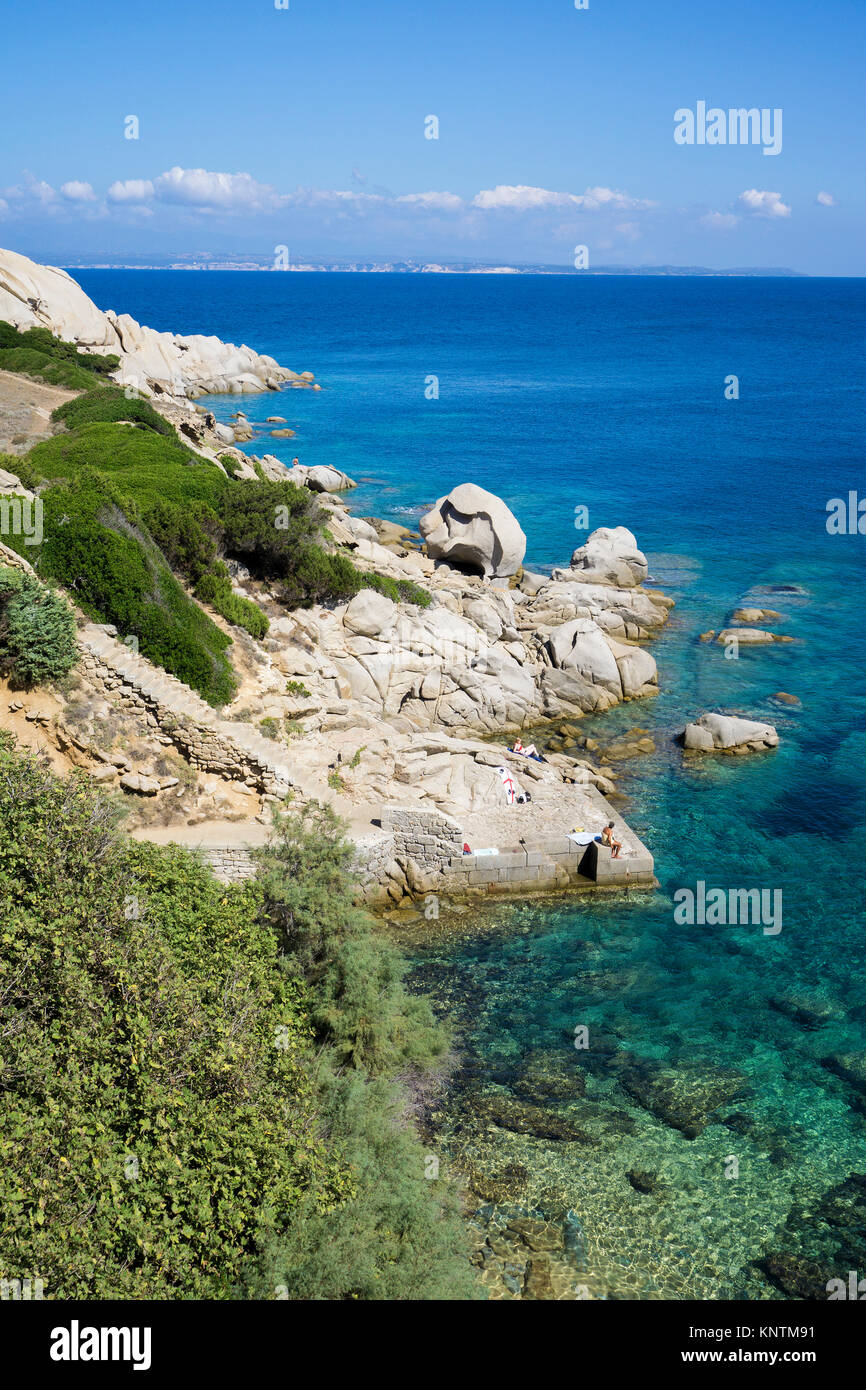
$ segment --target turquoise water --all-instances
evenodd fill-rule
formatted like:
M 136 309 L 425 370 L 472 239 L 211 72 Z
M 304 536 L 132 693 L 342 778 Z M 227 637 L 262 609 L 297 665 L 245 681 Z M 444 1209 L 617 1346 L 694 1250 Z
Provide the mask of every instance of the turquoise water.
M 581 725 L 603 744 L 637 724 L 653 733 L 657 752 L 620 768 L 625 814 L 655 854 L 659 891 L 630 898 L 512 905 L 470 918 L 448 911 L 414 941 L 415 980 L 457 1019 L 465 1066 L 431 1128 L 431 1140 L 469 1179 L 479 1262 L 494 1297 L 517 1296 L 527 1275 L 526 1236 L 507 1224 L 523 1215 L 546 1226 L 554 1276 L 540 1297 L 784 1298 L 857 1266 L 866 1276 L 866 1202 L 851 1175 L 866 1172 L 866 963 L 862 879 L 866 840 L 865 537 L 826 534 L 826 501 L 866 485 L 863 463 L 866 290 L 862 281 L 86 273 L 78 277 L 97 302 L 163 329 L 214 332 L 316 373 L 324 390 L 245 398 L 251 420 L 285 414 L 297 438 L 250 446 L 307 463 L 333 462 L 360 481 L 352 509 L 407 522 L 456 483 L 471 478 L 506 498 L 528 534 L 528 565 L 565 563 L 575 543 L 574 507 L 588 506 L 590 526 L 627 524 L 650 556 L 652 576 L 678 600 L 670 624 L 654 645 L 662 693 Z M 782 745 L 769 755 L 686 762 L 672 737 L 686 719 L 716 707 L 775 722 Z M 673 894 L 702 880 L 710 887 L 781 890 L 784 927 L 677 925 Z M 720 647 L 697 640 L 744 602 L 778 610 L 791 642 L 726 660 Z M 786 1258 L 772 1280 L 753 1263 L 773 1253 Z M 724 400 L 724 379 L 739 376 L 740 400 Z M 589 1051 L 572 1046 L 578 1024 L 589 1026 Z M 553 1138 L 549 1130 L 571 1125 L 586 1139 Z M 638 1191 L 626 1174 L 648 1173 L 651 1191 Z M 439 400 L 424 398 L 429 376 L 439 376 Z M 210 402 L 225 420 L 238 398 Z M 821 1060 L 860 1053 L 831 1069 Z M 683 1133 L 683 1113 L 701 1132 Z M 773 700 L 783 690 L 801 704 Z

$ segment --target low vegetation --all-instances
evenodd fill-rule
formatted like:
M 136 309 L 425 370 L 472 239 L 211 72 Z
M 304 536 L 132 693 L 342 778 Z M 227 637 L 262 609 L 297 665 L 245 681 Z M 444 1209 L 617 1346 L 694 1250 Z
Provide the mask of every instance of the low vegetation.
M 83 352 L 74 345 L 54 337 L 47 328 L 36 328 L 20 331 L 6 321 L 0 321 L 0 369 L 27 375 L 51 384 L 72 390 L 87 391 L 96 386 L 119 366 L 119 358 L 115 355 L 105 355 Z
M 424 1002 L 405 993 L 400 959 L 375 934 L 352 902 L 351 853 L 331 812 L 313 805 L 300 816 L 281 815 L 254 880 L 226 888 L 188 851 L 128 841 L 119 833 L 111 803 L 78 774 L 62 781 L 0 733 L 0 1027 L 4 1040 L 0 1069 L 0 1278 L 43 1280 L 45 1299 L 227 1299 L 232 1298 L 425 1299 L 473 1297 L 476 1291 L 449 1182 L 425 1180 L 425 1152 L 407 1121 L 403 1077 L 428 1078 L 443 1065 L 447 1043 Z
M 3 566 L 0 570 L 0 668 L 14 686 L 26 687 L 63 680 L 75 663 L 77 658 L 74 614 L 66 601 L 28 573 Z
M 175 434 L 172 427 L 150 404 L 147 400 L 127 393 L 119 386 L 103 386 L 85 392 L 60 406 L 52 412 L 52 419 L 65 425 L 71 430 L 91 423 L 123 422 L 141 425 L 159 434 L 171 437 Z

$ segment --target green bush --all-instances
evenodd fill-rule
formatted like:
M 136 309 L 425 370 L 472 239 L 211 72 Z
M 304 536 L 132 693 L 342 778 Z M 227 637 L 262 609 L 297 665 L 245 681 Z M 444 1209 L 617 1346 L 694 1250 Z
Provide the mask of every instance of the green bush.
M 361 574 L 362 582 L 359 586 L 372 588 L 384 594 L 395 602 L 405 602 L 424 608 L 428 607 L 432 601 L 429 592 L 410 580 L 398 579 L 373 573 Z
M 354 850 L 343 840 L 340 825 L 330 809 L 312 804 L 297 815 L 277 815 L 275 839 L 260 855 L 259 884 L 263 913 L 278 933 L 288 969 L 311 981 L 311 1017 L 320 1049 L 320 1102 L 323 1125 L 350 1162 L 355 1179 L 354 1196 L 324 1216 L 306 1199 L 285 1232 L 267 1239 L 260 1261 L 243 1279 L 251 1295 L 264 1298 L 278 1284 L 294 1299 L 436 1300 L 482 1297 L 470 1267 L 454 1187 L 444 1174 L 436 1183 L 425 1178 L 425 1150 L 401 1113 L 406 1091 L 394 1078 L 430 1076 L 447 1061 L 447 1038 L 433 1020 L 427 1001 L 408 995 L 403 984 L 404 961 L 371 929 L 368 918 L 354 906 L 350 870 Z
M 74 593 L 76 603 L 98 622 L 115 624 L 124 636 L 137 636 L 141 653 L 179 678 L 216 706 L 230 702 L 237 682 L 226 653 L 232 642 L 186 593 L 169 568 L 134 507 L 120 497 L 107 481 L 93 470 L 82 470 L 71 485 L 54 485 L 44 492 L 44 538 L 39 561 L 40 571 Z
M 99 376 L 107 376 L 118 368 L 120 361 L 118 355 L 93 353 L 80 350 L 76 345 L 56 337 L 46 327 L 37 327 L 26 330 L 19 330 L 6 321 L 0 321 L 0 351 L 20 348 L 37 351 L 57 361 L 68 362 Z
M 71 361 L 56 358 L 48 354 L 29 347 L 0 348 L 0 369 L 32 377 L 52 385 L 78 391 L 86 391 L 98 384 L 99 378 L 94 372 L 84 369 Z
M 210 604 L 226 620 L 242 628 L 259 640 L 265 636 L 269 629 L 269 620 L 256 603 L 233 592 L 230 577 L 221 565 L 222 572 L 209 572 L 204 574 L 195 587 L 195 596 L 202 601 Z
M 406 1094 L 396 1076 L 410 1066 L 420 1075 L 443 1056 L 445 1043 L 423 1000 L 407 996 L 400 980 L 402 965 L 352 905 L 351 854 L 333 817 L 320 807 L 281 822 L 255 881 L 221 886 L 191 853 L 120 838 L 113 804 L 77 774 L 62 782 L 0 733 L 0 1091 L 0 1278 L 42 1279 L 47 1300 L 272 1298 L 435 1299 L 477 1296 L 451 1183 L 425 1180 L 425 1151 L 404 1117 Z
M 45 480 L 71 480 L 84 469 L 94 469 L 112 481 L 125 498 L 137 503 L 144 517 L 159 502 L 188 507 L 193 503 L 205 504 L 216 512 L 218 498 L 226 483 L 225 476 L 215 464 L 192 453 L 173 435 L 169 437 L 146 430 L 128 429 L 116 423 L 100 422 L 79 426 L 72 434 L 60 434 L 35 446 L 26 457 Z
M 63 423 L 71 430 L 84 425 L 102 422 L 128 422 L 143 425 L 161 435 L 173 437 L 174 433 L 172 425 L 160 415 L 146 399 L 136 397 L 128 398 L 123 389 L 117 386 L 105 386 L 86 392 L 56 408 L 52 413 L 52 420 Z
M 338 1148 L 321 1131 L 303 983 L 280 968 L 276 935 L 258 914 L 256 889 L 221 886 L 189 852 L 121 840 L 108 805 L 80 776 L 59 783 L 32 758 L 14 754 L 0 737 L 0 915 L 4 945 L 0 962 L 0 1030 L 4 1038 L 0 1076 L 0 1277 L 44 1279 L 46 1299 L 223 1299 L 233 1296 L 245 1263 L 255 1261 L 262 1243 L 291 1229 L 293 1216 L 307 1198 L 312 1212 L 327 1211 L 351 1196 L 355 1180 Z
M 258 577 L 282 579 L 291 572 L 308 547 L 318 540 L 324 515 L 310 492 L 290 482 L 246 481 L 228 480 L 219 499 L 219 508 L 223 529 L 223 542 L 227 553 L 242 559 Z
M 0 663 L 15 685 L 29 686 L 60 680 L 70 671 L 77 659 L 76 630 L 74 615 L 68 603 L 28 573 L 5 567 L 0 570 Z

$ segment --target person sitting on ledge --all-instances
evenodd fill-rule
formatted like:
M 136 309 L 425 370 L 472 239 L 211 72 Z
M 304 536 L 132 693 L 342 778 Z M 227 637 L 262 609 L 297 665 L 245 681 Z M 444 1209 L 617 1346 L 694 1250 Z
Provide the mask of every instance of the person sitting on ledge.
M 603 828 L 601 835 L 601 840 L 602 844 L 607 845 L 612 849 L 612 858 L 619 857 L 621 846 L 621 842 L 613 838 L 614 821 L 613 821 Z

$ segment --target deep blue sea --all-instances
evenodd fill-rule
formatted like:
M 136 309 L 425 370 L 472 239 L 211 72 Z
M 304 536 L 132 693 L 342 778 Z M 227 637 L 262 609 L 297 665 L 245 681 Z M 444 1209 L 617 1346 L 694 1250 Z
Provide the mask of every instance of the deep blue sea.
M 257 440 L 252 450 L 341 467 L 360 482 L 351 507 L 409 524 L 452 486 L 471 479 L 505 498 L 528 535 L 528 566 L 564 565 L 585 534 L 574 528 L 575 507 L 588 507 L 590 526 L 626 524 L 650 557 L 652 577 L 678 600 L 671 622 L 654 645 L 662 693 L 582 724 L 602 745 L 636 724 L 652 733 L 657 752 L 621 767 L 625 814 L 655 853 L 659 891 L 628 898 L 504 906 L 477 919 L 447 914 L 413 945 L 415 977 L 457 1021 L 464 1068 L 435 1120 L 437 1147 L 475 1182 L 477 1257 L 493 1297 L 514 1296 L 528 1256 L 510 1222 L 521 1216 L 549 1224 L 553 1295 L 622 1298 L 793 1298 L 823 1276 L 866 1267 L 866 1105 L 866 916 L 862 907 L 866 843 L 866 535 L 828 535 L 827 501 L 866 489 L 866 281 L 831 279 L 73 272 L 96 302 L 162 330 L 213 333 L 314 373 L 324 389 L 209 401 L 223 420 L 241 404 L 255 424 L 284 414 L 297 437 Z M 673 738 L 686 719 L 715 707 L 775 722 L 782 742 L 774 754 L 686 763 Z M 701 881 L 712 887 L 781 890 L 784 926 L 775 936 L 756 926 L 677 925 L 672 895 Z M 782 613 L 778 629 L 796 640 L 729 658 L 697 635 L 721 627 L 743 601 Z M 585 1132 L 585 1143 L 553 1136 L 542 1115 Z M 589 1026 L 590 1050 L 575 1052 L 574 1027 Z M 739 378 L 739 399 L 725 399 L 727 377 Z

